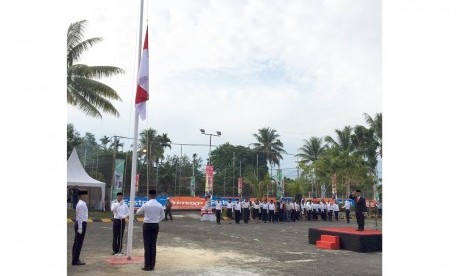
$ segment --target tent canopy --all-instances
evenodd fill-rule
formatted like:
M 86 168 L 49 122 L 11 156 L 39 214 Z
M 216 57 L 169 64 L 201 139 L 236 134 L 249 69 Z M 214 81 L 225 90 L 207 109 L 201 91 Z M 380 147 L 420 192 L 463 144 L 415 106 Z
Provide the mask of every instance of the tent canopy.
M 67 161 L 67 186 L 82 188 L 100 188 L 100 199 L 97 198 L 96 200 L 91 198 L 92 195 L 89 196 L 89 201 L 94 201 L 93 208 L 98 209 L 104 210 L 105 196 L 105 183 L 92 178 L 87 173 L 84 169 L 80 161 L 75 147 Z

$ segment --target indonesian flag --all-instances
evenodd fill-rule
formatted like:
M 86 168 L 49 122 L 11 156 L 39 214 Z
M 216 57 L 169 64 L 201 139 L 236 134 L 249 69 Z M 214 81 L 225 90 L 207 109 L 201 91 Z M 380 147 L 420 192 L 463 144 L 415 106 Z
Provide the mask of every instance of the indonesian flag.
M 145 39 L 139 67 L 138 78 L 138 83 L 135 102 L 135 106 L 138 110 L 140 118 L 145 121 L 146 117 L 146 102 L 149 98 L 149 63 L 148 40 L 148 27 L 147 27 Z

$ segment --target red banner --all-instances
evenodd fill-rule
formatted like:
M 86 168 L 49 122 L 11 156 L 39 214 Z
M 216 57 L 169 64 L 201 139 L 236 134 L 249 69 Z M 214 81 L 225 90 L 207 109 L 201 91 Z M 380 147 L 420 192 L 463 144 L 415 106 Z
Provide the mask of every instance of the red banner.
M 200 210 L 204 207 L 206 203 L 206 199 L 205 198 L 186 196 L 178 196 L 176 197 L 169 197 L 170 200 L 172 204 L 172 210 Z
M 238 180 L 238 194 L 242 194 L 243 182 L 243 181 L 242 177 L 239 177 Z
M 205 192 L 208 193 L 213 191 L 213 165 L 207 165 L 206 168 L 206 179 Z

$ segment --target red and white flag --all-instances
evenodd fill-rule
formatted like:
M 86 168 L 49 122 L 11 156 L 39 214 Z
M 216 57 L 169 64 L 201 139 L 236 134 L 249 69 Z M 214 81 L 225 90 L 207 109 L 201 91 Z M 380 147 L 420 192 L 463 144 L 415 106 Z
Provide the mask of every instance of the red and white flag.
M 149 62 L 148 39 L 148 26 L 145 37 L 144 44 L 139 67 L 138 78 L 138 83 L 135 102 L 135 106 L 138 110 L 140 118 L 145 121 L 146 117 L 146 102 L 149 98 Z

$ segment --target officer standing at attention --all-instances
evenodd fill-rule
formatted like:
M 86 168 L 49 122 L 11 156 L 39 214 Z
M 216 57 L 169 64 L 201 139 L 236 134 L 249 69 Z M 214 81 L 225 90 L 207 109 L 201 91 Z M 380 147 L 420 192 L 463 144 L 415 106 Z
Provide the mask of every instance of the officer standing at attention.
M 218 198 L 215 205 L 216 215 L 216 220 L 217 224 L 220 224 L 221 218 L 222 206 L 219 198 Z
M 229 200 L 228 198 L 227 209 L 226 208 L 227 217 L 230 225 L 232 222 L 231 223 L 232 216 L 232 211 L 233 205 L 230 198 Z
M 250 203 L 248 198 L 246 196 L 245 200 L 246 201 L 242 203 L 243 213 L 243 219 L 245 224 L 247 224 L 249 220 L 250 216 Z
M 234 217 L 235 215 L 235 220 L 236 224 L 240 224 L 241 217 L 242 205 L 238 198 L 234 206 L 235 213 Z
M 114 214 L 113 223 L 113 255 L 122 254 L 122 243 L 125 227 L 125 219 L 129 214 L 129 209 L 122 199 L 123 197 L 121 192 L 117 192 L 117 200 L 111 204 L 111 210 Z
M 350 223 L 350 207 L 351 205 L 349 200 L 346 200 L 345 202 L 344 209 L 345 207 L 346 219 L 347 223 Z
M 337 202 L 335 202 L 334 207 L 335 220 L 338 221 L 339 211 L 339 206 Z
M 86 232 L 88 217 L 88 209 L 85 200 L 87 197 L 88 191 L 79 191 L 78 196 L 79 200 L 76 206 L 76 217 L 74 226 L 75 234 L 74 242 L 72 250 L 72 265 L 85 265 L 85 262 L 80 262 L 80 254 Z
M 156 195 L 156 190 L 149 190 L 149 200 L 145 203 L 137 210 L 136 215 L 140 215 L 144 214 L 143 229 L 144 252 L 145 264 L 142 270 L 147 271 L 153 271 L 155 266 L 156 260 L 156 245 L 159 229 L 159 222 L 164 219 L 164 211 L 162 205 L 155 199 Z
M 366 202 L 365 197 L 364 199 L 361 195 L 361 190 L 356 190 L 351 196 L 350 198 L 354 199 L 355 203 L 355 209 L 358 228 L 356 231 L 364 231 L 364 220 L 365 220 L 364 216 L 367 211 Z

